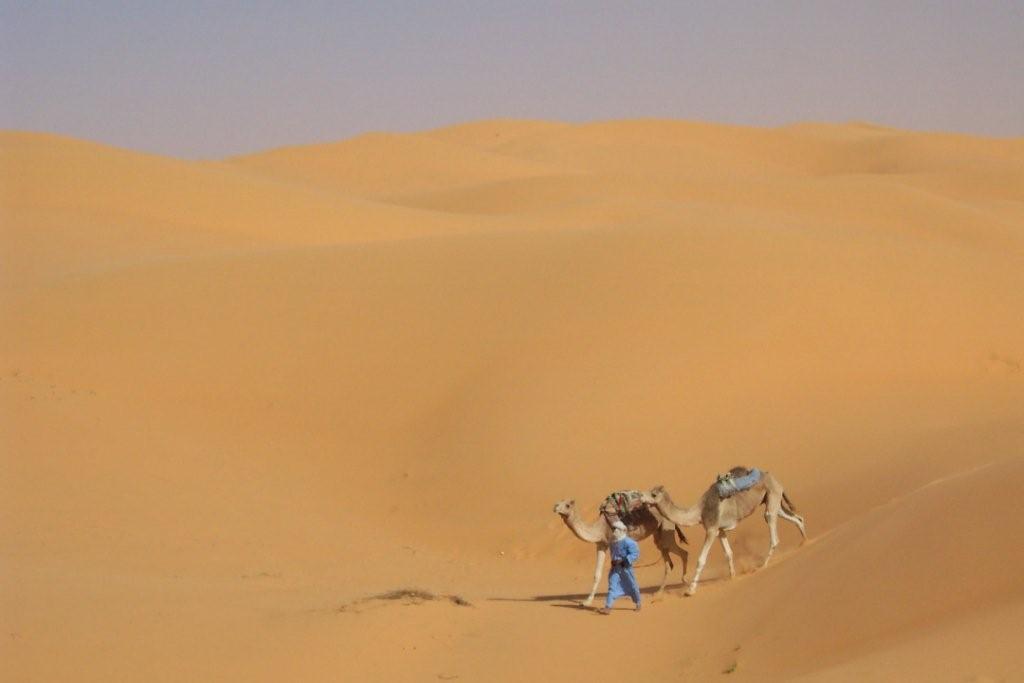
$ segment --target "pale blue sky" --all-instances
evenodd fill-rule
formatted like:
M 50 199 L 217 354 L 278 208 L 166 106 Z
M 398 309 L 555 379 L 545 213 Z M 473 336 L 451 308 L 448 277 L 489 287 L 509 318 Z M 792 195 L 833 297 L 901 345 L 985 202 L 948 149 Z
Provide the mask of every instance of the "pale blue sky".
M 370 130 L 415 130 L 481 118 L 511 117 L 583 121 L 615 118 L 662 117 L 762 125 L 808 120 L 837 121 L 866 120 L 905 128 L 958 131 L 997 136 L 1024 136 L 1024 2 L 825 1 L 586 2 L 386 2 L 190 2 L 0 2 L 0 127 L 63 133 L 135 149 L 187 157 L 212 157 L 282 145 L 337 140 Z

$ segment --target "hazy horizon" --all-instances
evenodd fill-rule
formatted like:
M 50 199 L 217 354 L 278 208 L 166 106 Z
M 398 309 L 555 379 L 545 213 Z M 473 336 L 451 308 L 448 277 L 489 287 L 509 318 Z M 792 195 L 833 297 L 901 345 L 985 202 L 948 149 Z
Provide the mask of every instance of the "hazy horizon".
M 282 9 L 268 3 L 129 8 L 110 1 L 66 9 L 42 4 L 20 7 L 6 1 L 0 5 L 3 96 L 0 100 L 0 128 L 55 132 L 137 150 L 190 158 L 217 157 L 280 146 L 339 140 L 370 131 L 414 131 L 479 119 L 514 118 L 575 122 L 628 118 L 669 118 L 771 127 L 802 121 L 863 121 L 901 128 L 958 132 L 999 137 L 1024 135 L 1024 42 L 1024 10 L 1013 3 L 838 3 L 710 6 L 660 2 L 638 11 L 606 3 L 570 3 L 551 8 L 539 3 L 478 7 L 448 2 L 412 8 L 396 3 L 363 7 L 314 2 Z

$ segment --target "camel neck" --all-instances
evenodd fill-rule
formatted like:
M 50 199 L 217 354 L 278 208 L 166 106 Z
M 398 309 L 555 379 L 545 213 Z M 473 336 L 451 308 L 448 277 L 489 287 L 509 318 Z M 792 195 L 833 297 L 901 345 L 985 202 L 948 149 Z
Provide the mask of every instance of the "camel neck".
M 596 522 L 591 524 L 584 521 L 580 518 L 574 508 L 569 515 L 562 517 L 568 527 L 579 539 L 589 543 L 596 543 L 605 541 L 604 535 L 600 529 L 602 520 L 599 518 Z
M 691 507 L 681 507 L 676 505 L 666 493 L 662 504 L 658 506 L 662 513 L 672 521 L 682 526 L 694 526 L 701 522 L 703 504 L 701 500 Z

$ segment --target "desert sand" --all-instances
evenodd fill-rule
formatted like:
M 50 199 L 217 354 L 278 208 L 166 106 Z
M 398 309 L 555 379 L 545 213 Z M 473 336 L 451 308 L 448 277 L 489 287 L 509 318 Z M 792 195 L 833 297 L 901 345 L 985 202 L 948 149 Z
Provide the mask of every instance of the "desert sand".
M 181 161 L 40 133 L 0 133 L 0 454 L 0 678 L 7 681 L 706 680 L 1023 680 L 1018 638 L 1024 624 L 1024 141 L 848 125 L 803 124 L 767 130 L 657 119 L 576 124 L 490 120 L 413 134 L 370 134 L 337 143 L 280 149 L 216 161 Z M 551 506 L 574 497 L 590 518 L 608 491 L 664 484 L 678 501 L 693 502 L 718 473 L 740 463 L 776 474 L 809 526 L 807 543 L 786 523 L 772 565 L 754 572 L 769 543 L 760 514 L 742 522 L 733 541 L 740 575 L 732 581 L 716 546 L 697 596 L 685 599 L 677 567 L 665 597 L 635 615 L 625 599 L 608 618 L 577 607 L 593 573 L 593 548 L 572 537 Z M 640 584 L 656 587 L 661 571 L 650 539 L 641 544 Z M 704 536 L 699 526 L 688 531 L 693 562 Z

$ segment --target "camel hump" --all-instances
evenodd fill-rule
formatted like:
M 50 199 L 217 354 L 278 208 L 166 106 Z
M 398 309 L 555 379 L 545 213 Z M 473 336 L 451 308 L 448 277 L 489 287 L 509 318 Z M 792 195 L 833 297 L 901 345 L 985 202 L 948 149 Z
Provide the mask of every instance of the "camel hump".
M 734 467 L 728 472 L 718 476 L 714 485 L 716 492 L 720 498 L 726 498 L 749 489 L 758 483 L 762 477 L 762 472 L 756 468 Z

